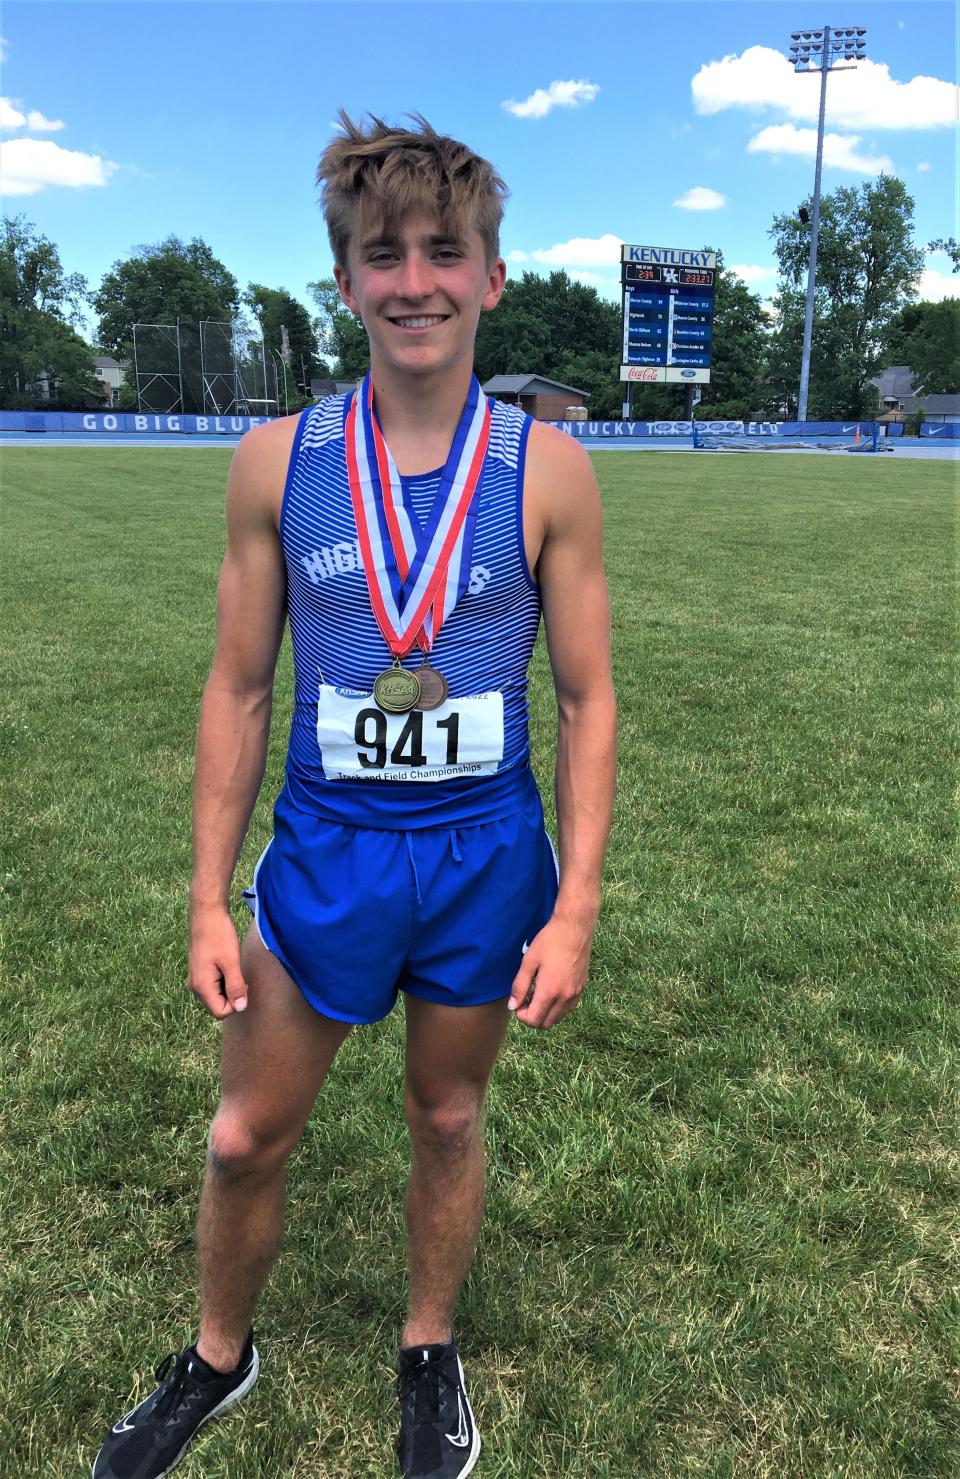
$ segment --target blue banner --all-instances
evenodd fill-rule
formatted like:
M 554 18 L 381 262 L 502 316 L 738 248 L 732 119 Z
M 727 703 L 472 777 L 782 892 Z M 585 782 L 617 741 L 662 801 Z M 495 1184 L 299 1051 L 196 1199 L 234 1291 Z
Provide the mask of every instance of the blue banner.
M 692 437 L 692 422 L 688 421 L 560 421 L 553 424 L 574 437 L 615 437 L 638 438 L 663 437 Z M 699 428 L 717 434 L 726 434 L 743 431 L 745 424 L 741 421 L 697 422 Z M 771 435 L 776 434 L 776 425 L 772 423 L 749 423 L 750 427 L 763 428 L 756 434 Z
M 859 422 L 809 421 L 801 422 L 781 422 L 781 433 L 786 436 L 840 435 L 855 436 L 859 428 L 861 436 L 870 434 L 873 422 L 864 420 Z
M 750 437 L 798 437 L 818 434 L 822 436 L 855 435 L 858 423 L 826 422 L 745 422 L 741 420 L 696 420 L 698 432 L 714 435 L 728 435 L 745 434 Z M 552 423 L 574 437 L 625 437 L 636 438 L 659 437 L 693 437 L 693 423 L 689 421 L 564 421 Z M 903 436 L 903 423 L 889 423 L 887 430 L 888 436 Z M 861 439 L 869 440 L 873 422 L 860 422 Z M 946 429 L 960 432 L 959 426 Z
M 94 412 L 96 413 L 64 413 L 62 417 L 62 431 L 117 432 L 152 435 L 171 434 L 239 435 L 271 418 L 243 416 L 212 416 L 172 414 Z
M 99 412 L 0 412 L 0 430 L 16 430 L 36 432 L 98 433 L 143 435 L 188 434 L 238 436 L 265 421 L 276 418 L 244 416 L 210 416 L 175 414 L 166 415 L 128 412 Z
M 924 438 L 934 438 L 942 441 L 949 440 L 960 440 L 960 423 L 942 423 L 922 422 L 919 428 L 919 435 Z
M 182 434 L 237 436 L 273 417 L 164 415 L 126 412 L 91 412 L 57 413 L 25 411 L 0 411 L 0 432 L 126 434 L 132 437 Z M 735 420 L 697 421 L 698 429 L 715 435 L 745 432 L 752 436 L 823 436 L 855 434 L 858 422 L 744 422 Z M 574 437 L 692 437 L 691 421 L 565 421 L 553 423 Z M 920 436 L 945 441 L 960 440 L 960 423 L 921 423 Z M 887 437 L 903 437 L 903 423 L 891 422 L 886 425 Z M 861 437 L 869 437 L 872 422 L 861 422 Z M 660 364 L 666 358 L 658 355 Z

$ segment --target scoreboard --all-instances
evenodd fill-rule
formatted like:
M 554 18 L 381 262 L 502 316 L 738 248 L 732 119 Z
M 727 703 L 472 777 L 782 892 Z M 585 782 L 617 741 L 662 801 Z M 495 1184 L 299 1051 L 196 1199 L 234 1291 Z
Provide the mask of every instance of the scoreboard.
M 713 251 L 622 245 L 622 348 L 620 380 L 624 381 L 701 384 L 709 382 L 717 254 Z

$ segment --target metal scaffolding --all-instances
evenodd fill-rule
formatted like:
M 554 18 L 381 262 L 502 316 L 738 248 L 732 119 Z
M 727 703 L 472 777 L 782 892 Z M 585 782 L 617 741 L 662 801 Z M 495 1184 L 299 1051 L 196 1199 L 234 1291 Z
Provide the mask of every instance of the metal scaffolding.
M 180 342 L 179 325 L 144 324 L 133 324 L 133 350 L 136 392 L 139 411 L 161 414 L 172 414 L 184 411 L 183 381 Z
M 134 324 L 133 350 L 138 410 L 162 414 L 189 412 L 211 415 L 273 415 L 279 411 L 280 387 L 277 367 L 268 359 L 262 339 L 252 336 L 243 325 L 230 321 L 205 320 L 196 322 L 178 320 L 175 325 Z

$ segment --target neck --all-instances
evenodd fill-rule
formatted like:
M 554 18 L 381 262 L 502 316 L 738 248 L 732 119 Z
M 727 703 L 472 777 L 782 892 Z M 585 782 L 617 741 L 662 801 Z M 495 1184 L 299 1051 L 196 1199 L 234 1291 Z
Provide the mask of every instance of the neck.
M 431 373 L 415 374 L 373 361 L 371 367 L 374 395 L 378 418 L 385 438 L 392 448 L 391 438 L 401 441 L 412 435 L 422 439 L 451 442 L 466 400 L 473 371 L 470 359 L 465 355 L 462 360 Z

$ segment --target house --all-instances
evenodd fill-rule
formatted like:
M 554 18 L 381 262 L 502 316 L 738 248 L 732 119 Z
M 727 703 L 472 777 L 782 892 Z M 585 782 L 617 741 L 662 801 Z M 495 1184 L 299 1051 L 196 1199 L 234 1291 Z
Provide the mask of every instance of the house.
M 482 387 L 485 394 L 505 403 L 519 405 L 524 411 L 535 419 L 553 421 L 571 419 L 569 414 L 572 407 L 583 405 L 585 391 L 532 374 L 497 375 L 488 380 Z
M 98 355 L 93 358 L 93 371 L 95 378 L 102 384 L 104 396 L 104 405 L 112 407 L 117 403 L 119 388 L 126 378 L 129 365 L 117 361 L 110 356 Z
M 933 394 L 923 397 L 923 403 L 926 421 L 938 423 L 960 423 L 960 394 Z
M 355 389 L 357 382 L 350 380 L 340 380 L 329 378 L 323 378 L 313 377 L 310 382 L 310 394 L 313 400 L 317 401 L 325 397 L 333 395 L 347 394 Z
M 877 387 L 882 407 L 881 421 L 902 420 L 908 416 L 915 416 L 922 407 L 925 420 L 944 423 L 960 422 L 960 394 L 924 394 L 922 388 L 917 390 L 913 375 L 907 366 L 893 366 L 884 370 L 869 382 Z

